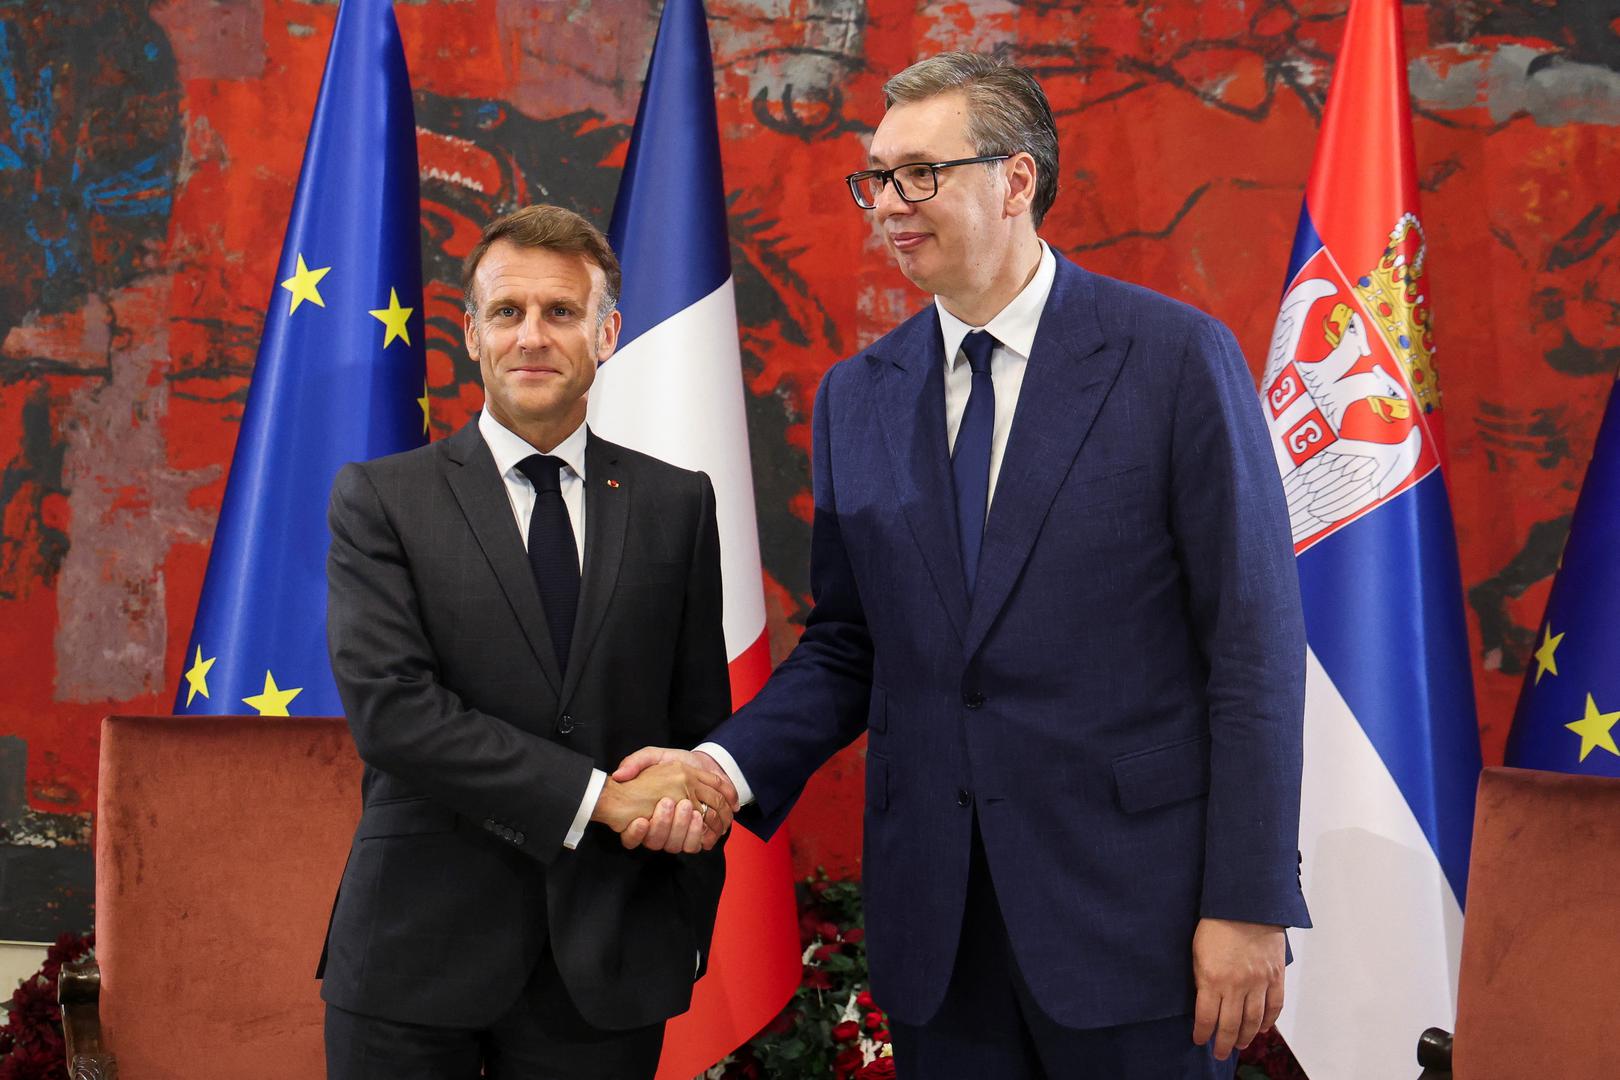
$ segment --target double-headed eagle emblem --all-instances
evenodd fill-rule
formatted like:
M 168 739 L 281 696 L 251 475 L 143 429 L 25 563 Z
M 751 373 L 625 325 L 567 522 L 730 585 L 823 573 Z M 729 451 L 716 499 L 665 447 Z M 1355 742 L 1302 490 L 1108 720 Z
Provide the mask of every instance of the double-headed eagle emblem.
M 1437 450 L 1426 417 L 1439 404 L 1427 300 L 1422 290 L 1425 241 L 1418 218 L 1406 213 L 1396 225 L 1375 268 L 1351 282 L 1324 246 L 1302 266 L 1282 303 L 1260 386 L 1286 493 L 1296 551 L 1300 551 L 1419 480 L 1438 464 Z

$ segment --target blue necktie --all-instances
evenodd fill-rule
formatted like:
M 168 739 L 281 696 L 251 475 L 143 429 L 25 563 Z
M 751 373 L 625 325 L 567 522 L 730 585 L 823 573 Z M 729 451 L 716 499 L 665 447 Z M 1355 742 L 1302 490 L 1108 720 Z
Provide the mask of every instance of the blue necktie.
M 961 558 L 969 597 L 973 594 L 982 536 L 988 509 L 990 463 L 995 414 L 994 388 L 990 372 L 990 357 L 998 341 L 986 331 L 976 330 L 965 336 L 961 347 L 967 358 L 972 372 L 971 389 L 957 434 L 952 457 L 952 470 L 955 489 Z
M 527 554 L 540 596 L 560 671 L 566 672 L 580 588 L 580 574 L 578 550 L 569 514 L 560 490 L 560 470 L 565 463 L 559 458 L 536 454 L 517 462 L 517 467 L 533 483 L 536 497 L 529 524 Z

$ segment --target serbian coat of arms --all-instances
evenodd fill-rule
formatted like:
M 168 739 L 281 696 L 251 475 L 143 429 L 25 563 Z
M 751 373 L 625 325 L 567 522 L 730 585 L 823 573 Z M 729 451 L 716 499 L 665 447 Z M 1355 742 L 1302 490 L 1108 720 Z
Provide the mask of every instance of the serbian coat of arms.
M 1428 419 L 1439 403 L 1427 299 L 1423 292 L 1424 235 L 1417 217 L 1406 213 L 1395 226 L 1375 267 L 1351 280 L 1324 246 L 1311 255 L 1289 284 L 1274 330 L 1260 390 L 1285 491 L 1297 554 L 1419 481 L 1439 465 L 1439 452 Z

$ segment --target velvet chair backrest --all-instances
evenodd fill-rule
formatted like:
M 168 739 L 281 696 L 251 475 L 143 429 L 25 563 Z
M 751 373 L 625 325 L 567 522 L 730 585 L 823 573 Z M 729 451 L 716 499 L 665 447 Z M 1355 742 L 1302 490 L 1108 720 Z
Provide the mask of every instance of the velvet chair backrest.
M 1500 1080 L 1553 1076 L 1563 1080 L 1614 1080 L 1620 1076 L 1620 1040 L 1614 1024 L 1620 1015 L 1620 779 L 1503 768 L 1485 769 L 1479 786 L 1463 936 L 1457 1025 L 1453 1064 L 1458 1080 Z
M 326 718 L 194 717 L 110 717 L 102 725 L 96 845 L 96 948 L 102 971 L 101 1012 L 106 1040 L 126 1080 L 191 1080 L 212 1076 L 246 1080 L 317 1080 L 325 1076 L 322 1040 L 323 1007 L 314 975 L 336 887 L 360 810 L 360 765 L 344 720 Z

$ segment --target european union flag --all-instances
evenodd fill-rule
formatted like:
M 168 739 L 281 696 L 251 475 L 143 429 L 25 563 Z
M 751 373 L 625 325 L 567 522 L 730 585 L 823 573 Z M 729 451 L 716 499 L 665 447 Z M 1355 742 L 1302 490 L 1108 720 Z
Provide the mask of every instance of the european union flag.
M 1534 651 L 1525 679 L 1506 749 L 1506 764 L 1519 767 L 1620 777 L 1620 747 L 1616 740 L 1620 703 L 1620 554 L 1620 393 L 1612 389 Z
M 333 478 L 343 464 L 415 447 L 426 441 L 428 415 L 421 291 L 418 178 L 413 104 L 402 45 L 390 0 L 343 0 L 337 19 L 235 452 L 176 700 L 176 713 L 288 715 L 339 715 L 342 710 L 329 669 L 325 641 L 326 506 Z

